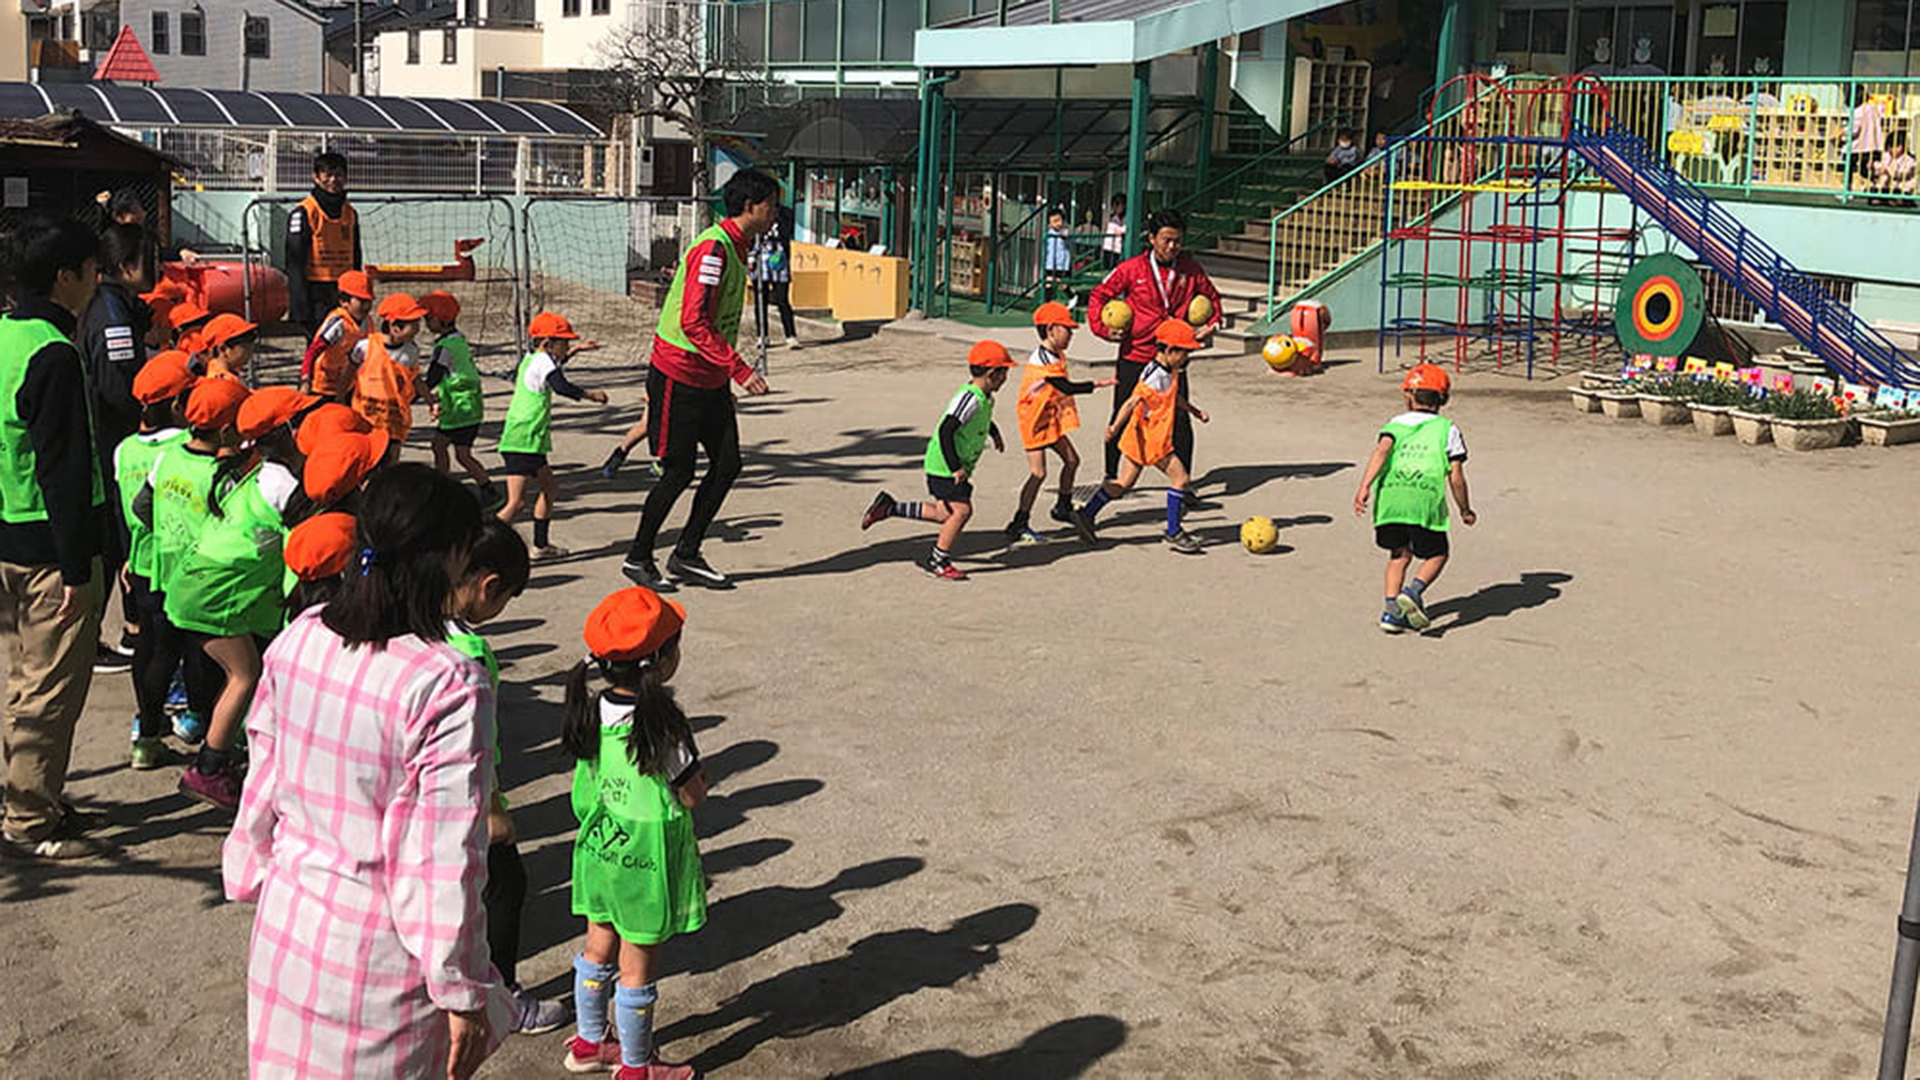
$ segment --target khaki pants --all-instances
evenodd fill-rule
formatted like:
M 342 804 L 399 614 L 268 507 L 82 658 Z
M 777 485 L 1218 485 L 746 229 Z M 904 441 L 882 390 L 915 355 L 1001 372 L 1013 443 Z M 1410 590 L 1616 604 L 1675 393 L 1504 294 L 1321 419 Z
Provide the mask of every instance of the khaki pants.
M 78 591 L 74 616 L 62 626 L 54 618 L 63 600 L 63 583 L 58 567 L 0 563 L 0 632 L 11 648 L 5 745 L 7 774 L 4 791 L 4 833 L 9 840 L 22 841 L 45 839 L 63 816 L 60 802 L 70 758 L 75 728 L 89 691 L 102 607 L 103 571 L 97 559 L 89 583 Z

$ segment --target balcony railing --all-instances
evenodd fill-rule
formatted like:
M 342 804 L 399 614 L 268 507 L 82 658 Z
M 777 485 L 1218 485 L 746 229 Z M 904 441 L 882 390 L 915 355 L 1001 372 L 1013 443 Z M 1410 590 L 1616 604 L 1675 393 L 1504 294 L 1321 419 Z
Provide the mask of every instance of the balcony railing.
M 1920 134 L 1920 79 L 1866 78 L 1805 78 L 1619 77 L 1607 79 L 1614 120 L 1640 137 L 1688 180 L 1715 193 L 1791 193 L 1830 198 L 1848 205 L 1920 207 L 1920 161 L 1912 154 Z M 1887 153 L 1898 142 L 1908 152 L 1898 159 Z

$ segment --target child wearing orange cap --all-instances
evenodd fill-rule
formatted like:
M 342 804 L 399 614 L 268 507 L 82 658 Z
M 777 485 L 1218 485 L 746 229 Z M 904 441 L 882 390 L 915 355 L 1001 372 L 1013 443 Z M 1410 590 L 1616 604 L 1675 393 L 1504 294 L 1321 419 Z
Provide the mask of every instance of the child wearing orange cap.
M 1037 307 L 1033 319 L 1040 342 L 1025 365 L 1017 403 L 1019 425 L 1030 472 L 1021 490 L 1017 512 L 1004 531 L 1008 542 L 1039 541 L 1043 538 L 1030 527 L 1030 513 L 1047 477 L 1047 455 L 1050 450 L 1061 458 L 1058 497 L 1050 515 L 1055 521 L 1072 524 L 1074 482 L 1081 459 L 1068 435 L 1080 426 L 1074 396 L 1117 384 L 1113 378 L 1078 383 L 1068 378 L 1066 351 L 1078 322 L 1065 304 L 1050 301 Z
M 1156 328 L 1157 356 L 1142 371 L 1130 397 L 1114 417 L 1107 431 L 1107 442 L 1117 441 L 1123 458 L 1116 478 L 1105 482 L 1071 519 L 1084 542 L 1096 543 L 1095 518 L 1105 505 L 1132 489 L 1148 465 L 1160 470 L 1168 478 L 1165 541 L 1177 554 L 1198 554 L 1203 550 L 1200 541 L 1182 528 L 1191 480 L 1186 466 L 1174 448 L 1175 419 L 1182 411 L 1206 424 L 1210 415 L 1181 396 L 1181 374 L 1191 352 L 1202 347 L 1186 320 L 1166 319 Z
M 301 373 L 301 388 L 335 400 L 346 400 L 353 387 L 353 351 L 365 335 L 364 327 L 372 310 L 373 296 L 370 279 L 363 271 L 349 270 L 341 274 L 337 281 L 338 305 L 322 320 L 302 358 Z
M 314 514 L 292 528 L 287 534 L 283 547 L 283 555 L 290 583 L 287 587 L 284 607 L 288 620 L 311 607 L 329 602 L 337 593 L 350 559 L 357 546 L 355 537 L 356 519 L 349 513 L 330 511 Z
M 952 398 L 925 452 L 924 463 L 931 502 L 900 503 L 884 490 L 877 495 L 864 514 L 860 528 L 864 530 L 891 516 L 940 522 L 938 538 L 922 568 L 935 577 L 950 581 L 964 581 L 967 575 L 951 562 L 951 553 L 972 511 L 972 474 L 989 438 L 998 452 L 1004 452 L 1004 441 L 993 419 L 992 395 L 1004 385 L 1013 362 L 1004 345 L 987 339 L 973 344 L 968 357 L 970 378 Z
M 210 495 L 220 458 L 237 444 L 236 423 L 239 410 L 249 393 L 243 384 L 231 379 L 200 379 L 188 395 L 183 413 L 190 433 L 187 440 L 160 453 L 134 502 L 133 513 L 152 533 L 152 584 L 164 607 L 166 594 L 171 590 L 179 569 L 211 518 Z M 176 735 L 189 743 L 200 742 L 207 734 L 205 717 L 211 717 L 211 708 L 191 718 L 184 716 L 176 723 Z M 188 641 L 187 673 L 203 660 L 198 641 Z M 190 680 L 189 699 L 196 694 Z
M 207 377 L 243 380 L 256 348 L 258 340 L 257 325 L 233 314 L 223 313 L 210 318 L 200 336 L 200 342 L 203 347 Z
M 330 434 L 307 455 L 302 473 L 303 491 L 313 506 L 333 509 L 352 509 L 354 498 L 374 472 L 386 461 L 389 441 L 385 431 L 338 430 Z
M 546 457 L 552 451 L 551 424 L 552 396 L 557 393 L 572 400 L 590 400 L 603 405 L 609 401 L 605 391 L 581 389 L 570 382 L 561 370 L 579 337 L 566 317 L 548 311 L 535 315 L 528 329 L 535 350 L 523 358 L 516 372 L 513 392 L 499 442 L 506 482 L 506 501 L 497 514 L 501 521 L 512 523 L 523 504 L 529 480 L 539 488 L 533 506 L 533 555 L 537 560 L 566 556 L 567 550 L 551 543 L 550 530 L 558 484 Z
M 1424 592 L 1442 571 L 1450 555 L 1447 495 L 1450 490 L 1460 509 L 1461 520 L 1470 527 L 1476 523 L 1464 470 L 1468 450 L 1457 426 L 1437 414 L 1450 397 L 1450 378 L 1444 368 L 1422 363 L 1410 370 L 1401 385 L 1406 411 L 1386 422 L 1354 497 L 1355 516 L 1365 515 L 1371 497 L 1377 546 L 1389 552 L 1385 575 L 1385 603 L 1379 626 L 1387 633 L 1426 629 L 1432 623 L 1424 604 Z M 1415 557 L 1423 561 L 1410 581 L 1407 574 Z
M 417 390 L 419 363 L 416 341 L 427 311 L 413 296 L 397 292 L 382 299 L 376 313 L 382 329 L 367 335 L 351 352 L 355 367 L 351 405 L 373 428 L 385 430 L 389 436 L 388 461 L 396 460 L 412 425 L 412 412 Z
M 431 404 L 437 427 L 431 446 L 437 471 L 450 472 L 450 458 L 456 458 L 476 484 L 484 507 L 492 508 L 502 501 L 489 473 L 472 450 L 485 415 L 482 379 L 474 362 L 470 343 L 456 324 L 461 310 L 458 298 L 440 289 L 422 295 L 419 302 L 426 312 L 425 324 L 436 336 L 424 376 L 425 386 L 436 394 Z
M 198 374 L 204 373 L 202 333 L 212 318 L 212 313 L 192 300 L 185 300 L 172 307 L 169 318 L 172 332 L 171 347 L 187 353 L 190 358 L 190 367 Z
M 691 1080 L 692 1068 L 659 1063 L 652 1030 L 660 945 L 671 937 L 699 930 L 706 922 L 705 882 L 690 810 L 703 802 L 708 785 L 687 718 L 668 685 L 679 668 L 685 609 L 645 588 L 626 588 L 607 596 L 587 617 L 584 635 L 590 656 L 569 672 L 562 745 L 576 763 L 572 803 L 580 824 L 573 852 L 572 912 L 589 920 L 584 948 L 574 962 L 577 1034 L 570 1040 L 564 1065 L 571 1073 L 612 1069 L 616 1080 Z M 589 696 L 589 668 L 609 684 L 600 694 Z M 619 1041 L 606 1040 L 610 1021 Z
M 289 422 L 315 399 L 289 387 L 274 387 L 249 396 L 236 410 L 233 428 L 246 447 L 220 458 L 205 496 L 211 514 L 172 572 L 165 600 L 167 618 L 195 638 L 226 677 L 211 716 L 205 740 L 179 784 L 182 793 L 227 810 L 238 809 L 241 781 L 239 762 L 233 750 L 261 674 L 261 641 L 274 635 L 283 624 L 284 572 L 283 543 L 288 528 L 307 510 L 294 471 L 298 458 Z
M 190 656 L 183 635 L 164 615 L 164 597 L 155 581 L 153 531 L 135 512 L 135 505 L 162 455 L 188 441 L 183 408 L 195 381 L 183 352 L 165 351 L 148 360 L 133 380 L 133 395 L 142 407 L 138 430 L 115 448 L 113 463 L 129 538 L 126 580 L 143 631 L 136 635 L 131 670 L 136 706 L 130 753 L 130 767 L 139 770 L 156 769 L 166 762 L 164 739 L 170 728 L 166 705 L 173 675 Z M 203 660 L 195 649 L 185 679 L 190 687 L 189 717 L 182 720 L 183 734 L 204 724 L 215 690 Z

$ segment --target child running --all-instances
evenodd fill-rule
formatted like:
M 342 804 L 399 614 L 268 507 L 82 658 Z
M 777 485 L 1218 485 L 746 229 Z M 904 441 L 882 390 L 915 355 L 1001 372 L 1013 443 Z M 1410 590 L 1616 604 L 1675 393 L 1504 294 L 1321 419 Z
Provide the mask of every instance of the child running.
M 1066 351 L 1078 323 L 1065 304 L 1048 301 L 1035 310 L 1033 319 L 1040 341 L 1025 366 L 1017 403 L 1019 426 L 1031 473 L 1020 491 L 1018 510 L 1004 531 L 1008 543 L 1043 540 L 1030 526 L 1030 513 L 1046 480 L 1049 449 L 1061 458 L 1058 497 L 1050 515 L 1054 521 L 1072 524 L 1074 481 L 1081 460 L 1068 435 L 1081 426 L 1074 396 L 1117 384 L 1114 378 L 1077 383 L 1067 378 Z
M 424 378 L 425 385 L 437 395 L 432 407 L 437 426 L 431 445 L 436 470 L 445 473 L 450 472 L 450 458 L 457 459 L 477 486 L 482 506 L 491 509 L 503 502 L 489 473 L 472 450 L 485 413 L 481 377 L 473 360 L 471 346 L 457 324 L 461 309 L 458 299 L 441 289 L 420 296 L 427 326 L 436 336 Z
M 314 399 L 290 387 L 274 387 L 249 396 L 237 409 L 233 427 L 247 448 L 221 458 L 203 495 L 211 511 L 192 547 L 182 555 L 167 585 L 165 611 L 172 623 L 193 636 L 226 676 L 197 759 L 180 779 L 181 792 L 228 811 L 239 808 L 242 770 L 234 748 L 260 678 L 262 646 L 282 627 L 285 567 L 283 545 L 287 530 L 307 508 L 293 469 L 299 465 L 289 420 Z
M 114 467 L 130 537 L 127 571 L 129 590 L 143 630 L 136 638 L 131 670 L 136 706 L 129 760 L 132 769 L 152 770 L 166 764 L 167 753 L 163 740 L 170 727 L 166 706 L 173 676 L 186 660 L 185 679 L 190 691 L 190 714 L 174 730 L 183 738 L 202 731 L 215 692 L 199 649 L 189 650 L 182 634 L 164 615 L 164 597 L 156 583 L 153 530 L 135 514 L 135 505 L 160 456 L 188 441 L 182 410 L 196 379 L 188 369 L 186 353 L 166 350 L 150 359 L 133 380 L 133 394 L 143 408 L 139 431 L 121 442 L 114 453 Z
M 562 1063 L 571 1073 L 613 1069 L 615 1080 L 691 1080 L 692 1068 L 659 1062 L 652 1033 L 660 947 L 670 937 L 699 930 L 706 922 L 705 884 L 690 810 L 703 802 L 708 786 L 687 719 L 668 685 L 679 667 L 684 608 L 644 588 L 626 588 L 607 596 L 587 617 L 584 635 L 590 655 L 569 673 L 562 743 L 577 764 L 571 801 L 580 824 L 573 855 L 572 911 L 589 920 L 585 947 L 575 961 L 575 1002 L 579 1024 Z M 598 696 L 588 697 L 589 664 L 609 685 Z M 617 1042 L 609 1040 L 609 997 Z
M 952 398 L 925 452 L 924 465 L 931 502 L 899 503 L 884 489 L 877 495 L 862 517 L 862 531 L 889 517 L 929 520 L 941 525 L 934 547 L 921 567 L 934 577 L 949 581 L 965 581 L 968 575 L 951 562 L 951 553 L 972 512 L 972 474 L 989 438 L 998 452 L 1004 452 L 1004 441 L 993 419 L 993 396 L 1004 384 L 1013 361 L 1004 346 L 990 339 L 973 344 L 968 357 L 970 378 Z
M 353 350 L 354 368 L 352 406 L 374 429 L 386 431 L 389 437 L 387 461 L 395 461 L 412 427 L 419 368 L 416 341 L 427 311 L 413 296 L 398 292 L 383 298 L 377 310 L 382 330 L 368 334 Z
M 205 360 L 206 376 L 210 378 L 225 378 L 243 381 L 256 349 L 258 340 L 258 326 L 236 315 L 223 313 L 210 318 L 199 338 Z
M 1356 516 L 1365 515 L 1371 497 L 1377 546 L 1390 552 L 1385 572 L 1385 603 L 1379 626 L 1386 633 L 1428 629 L 1432 622 L 1424 604 L 1424 593 L 1444 569 L 1450 555 L 1447 491 L 1459 505 L 1461 520 L 1470 527 L 1476 523 L 1464 470 L 1468 452 L 1460 429 L 1437 413 L 1449 400 L 1450 378 L 1445 370 L 1433 364 L 1418 364 L 1406 374 L 1402 388 L 1406 411 L 1387 422 L 1383 428 L 1353 501 Z M 1415 557 L 1423 561 L 1411 581 L 1406 575 Z
M 564 1004 L 541 1000 L 522 988 L 516 976 L 524 905 L 528 891 L 528 877 L 517 846 L 513 824 L 498 776 L 501 753 L 497 726 L 491 737 L 495 797 L 487 809 L 488 846 L 488 881 L 481 895 L 488 914 L 488 940 L 494 965 L 501 973 L 514 1002 L 514 1033 L 535 1036 L 558 1029 L 571 1017 Z M 465 574 L 449 595 L 450 619 L 447 634 L 448 645 L 482 663 L 498 696 L 500 664 L 487 640 L 473 628 L 500 616 L 509 602 L 523 593 L 531 573 L 528 547 L 510 525 L 488 517 L 468 556 Z
M 348 401 L 353 385 L 353 351 L 365 335 L 364 327 L 374 305 L 370 279 L 363 271 L 351 270 L 341 274 L 337 281 L 338 305 L 324 318 L 302 358 L 300 389 L 334 400 Z
M 539 488 L 533 506 L 533 558 L 545 560 L 564 557 L 568 550 L 552 543 L 550 533 L 558 485 L 547 458 L 552 449 L 551 426 L 552 395 L 557 393 L 572 400 L 588 400 L 604 405 L 609 401 L 604 390 L 584 390 L 572 384 L 561 370 L 579 336 L 564 316 L 544 311 L 533 318 L 528 330 L 535 351 L 524 357 L 516 371 L 514 389 L 499 443 L 506 483 L 506 502 L 497 513 L 500 520 L 511 524 L 524 503 L 529 480 Z
M 1116 414 L 1106 433 L 1109 443 L 1117 440 L 1123 459 L 1116 479 L 1106 482 L 1074 516 L 1072 521 L 1083 540 L 1091 545 L 1097 541 L 1095 519 L 1103 507 L 1133 488 L 1148 465 L 1160 470 L 1168 479 L 1165 542 L 1178 554 L 1199 554 L 1204 550 L 1199 540 L 1181 527 L 1191 481 L 1186 466 L 1174 449 L 1175 417 L 1183 409 L 1204 424 L 1210 421 L 1207 412 L 1179 397 L 1180 375 L 1191 352 L 1201 347 L 1190 325 L 1183 319 L 1162 320 L 1155 332 L 1158 348 L 1156 359 L 1145 366 L 1130 398 Z

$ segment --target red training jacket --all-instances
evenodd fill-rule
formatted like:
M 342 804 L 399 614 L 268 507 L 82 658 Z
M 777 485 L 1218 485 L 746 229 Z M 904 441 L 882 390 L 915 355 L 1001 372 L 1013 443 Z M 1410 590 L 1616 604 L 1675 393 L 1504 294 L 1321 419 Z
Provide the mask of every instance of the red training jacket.
M 714 239 L 692 246 L 685 254 L 677 273 L 684 282 L 681 312 L 681 328 L 687 339 L 695 345 L 695 351 L 684 350 L 656 335 L 652 345 L 650 365 L 678 383 L 708 390 L 724 386 L 729 378 L 744 385 L 756 372 L 720 332 L 717 319 L 722 275 L 720 271 L 729 256 L 744 261 L 745 239 L 730 218 L 721 222 L 732 252 L 721 248 L 722 240 Z
M 1091 291 L 1088 306 L 1088 324 L 1091 331 L 1104 340 L 1122 342 L 1121 359 L 1142 363 L 1153 360 L 1159 350 L 1154 334 L 1161 321 L 1176 313 L 1182 318 L 1194 295 L 1207 296 L 1214 311 L 1209 321 L 1195 328 L 1196 333 L 1220 323 L 1222 306 L 1221 295 L 1195 259 L 1183 254 L 1176 258 L 1167 291 L 1171 305 L 1164 303 L 1154 279 L 1157 271 L 1165 281 L 1167 268 L 1155 268 L 1150 249 L 1117 264 L 1102 283 Z M 1132 321 L 1123 338 L 1105 327 L 1099 313 L 1106 303 L 1115 298 L 1126 301 L 1133 311 Z

